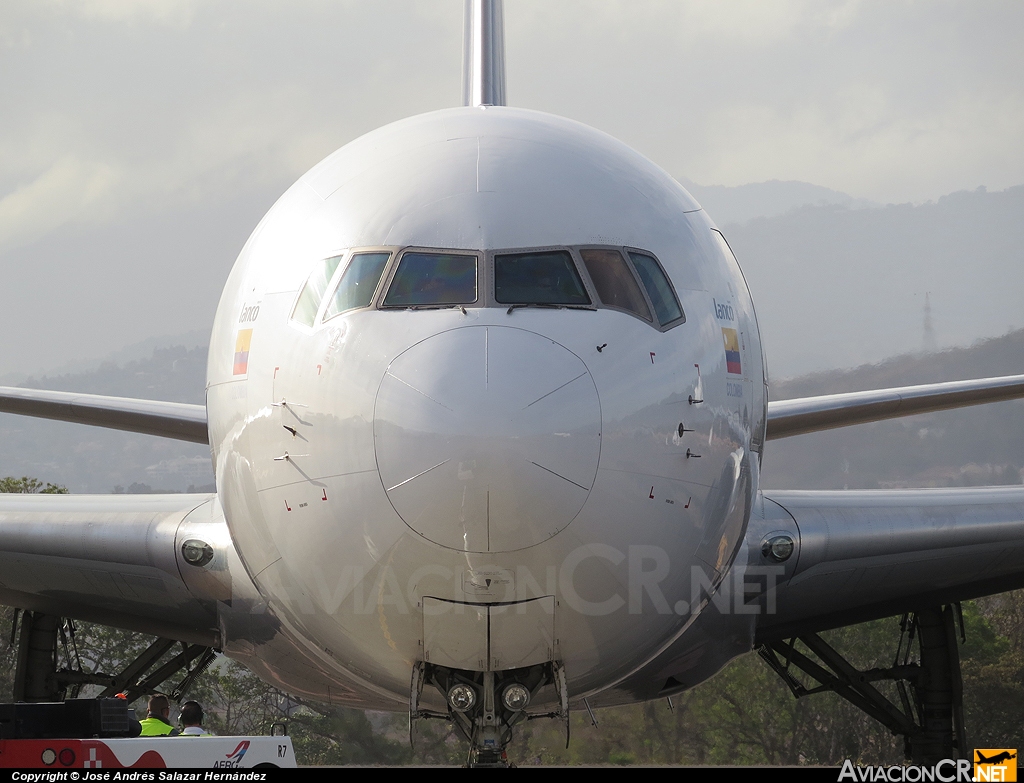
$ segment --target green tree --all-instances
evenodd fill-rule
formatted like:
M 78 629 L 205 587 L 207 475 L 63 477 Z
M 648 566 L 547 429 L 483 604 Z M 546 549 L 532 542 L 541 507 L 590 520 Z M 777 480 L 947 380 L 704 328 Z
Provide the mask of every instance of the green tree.
M 200 701 L 206 714 L 206 728 L 218 734 L 253 735 L 266 734 L 274 722 L 287 721 L 297 760 L 302 764 L 323 765 L 352 764 L 404 764 L 413 759 L 405 736 L 396 732 L 392 716 L 298 701 L 268 684 L 236 662 L 221 657 L 198 681 L 188 697 Z
M 966 720 L 969 742 L 978 747 L 1019 747 L 1024 744 L 1024 636 L 1024 591 L 1019 590 L 982 599 L 974 603 L 974 611 L 982 622 L 968 628 L 967 646 L 970 654 L 964 656 L 963 669 Z
M 566 750 L 563 735 L 554 722 L 537 722 L 520 729 L 509 755 L 524 764 L 637 763 L 678 764 L 838 764 L 847 758 L 872 763 L 899 763 L 903 757 L 902 740 L 833 693 L 820 693 L 796 700 L 778 677 L 754 654 L 733 661 L 711 680 L 674 697 L 671 711 L 666 700 L 596 710 L 599 724 L 593 727 L 585 711 L 572 713 L 572 745 Z M 1020 747 L 1024 737 L 1024 590 L 963 604 L 966 642 L 960 646 L 965 696 L 965 713 L 969 742 L 984 747 Z M 898 618 L 890 618 L 825 632 L 822 637 L 861 670 L 893 665 L 899 631 Z M 901 704 L 893 682 L 875 682 L 875 686 L 895 704 Z
M 0 479 L 0 493 L 43 494 L 68 494 L 69 490 L 65 486 L 53 484 L 48 482 L 44 484 L 35 478 L 25 477 L 18 478 L 9 476 Z
M 353 709 L 308 706 L 293 714 L 289 724 L 297 758 L 304 764 L 328 765 L 339 764 L 407 764 L 414 759 L 406 736 L 396 735 L 393 716 Z

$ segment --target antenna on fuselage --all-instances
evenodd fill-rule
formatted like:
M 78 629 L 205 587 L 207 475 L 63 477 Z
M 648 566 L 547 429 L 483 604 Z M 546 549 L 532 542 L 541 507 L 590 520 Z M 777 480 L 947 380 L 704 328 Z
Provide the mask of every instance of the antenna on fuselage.
M 465 0 L 465 15 L 463 77 L 463 106 L 506 106 L 503 6 L 502 0 Z

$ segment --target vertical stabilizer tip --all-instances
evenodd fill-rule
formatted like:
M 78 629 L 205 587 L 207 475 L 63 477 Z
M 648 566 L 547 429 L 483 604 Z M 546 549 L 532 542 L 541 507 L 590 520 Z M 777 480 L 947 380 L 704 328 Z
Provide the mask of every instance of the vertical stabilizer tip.
M 464 54 L 463 65 L 463 106 L 506 106 L 503 6 L 502 0 L 466 0 L 465 7 Z

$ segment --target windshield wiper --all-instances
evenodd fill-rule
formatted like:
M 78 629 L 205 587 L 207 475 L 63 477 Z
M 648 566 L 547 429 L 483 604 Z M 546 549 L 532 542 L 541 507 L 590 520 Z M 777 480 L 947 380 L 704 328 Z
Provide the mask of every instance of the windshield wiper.
M 466 307 L 462 304 L 425 304 L 421 305 L 410 305 L 403 309 L 414 311 L 442 309 L 460 309 L 464 315 L 466 312 Z
M 526 308 L 565 309 L 584 310 L 596 310 L 596 306 L 588 305 L 562 304 L 550 303 L 517 303 L 509 306 L 506 314 L 511 314 L 515 309 Z

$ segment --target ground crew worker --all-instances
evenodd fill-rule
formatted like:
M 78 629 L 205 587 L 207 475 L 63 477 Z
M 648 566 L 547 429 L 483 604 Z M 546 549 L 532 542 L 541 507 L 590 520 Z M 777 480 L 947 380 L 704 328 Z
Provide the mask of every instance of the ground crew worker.
M 181 736 L 213 736 L 202 728 L 202 724 L 204 717 L 203 710 L 198 702 L 189 700 L 183 704 L 180 714 L 180 722 L 182 726 Z
M 150 697 L 148 704 L 148 717 L 140 722 L 142 727 L 141 736 L 175 736 L 179 733 L 170 722 L 170 703 L 167 695 L 157 694 Z

